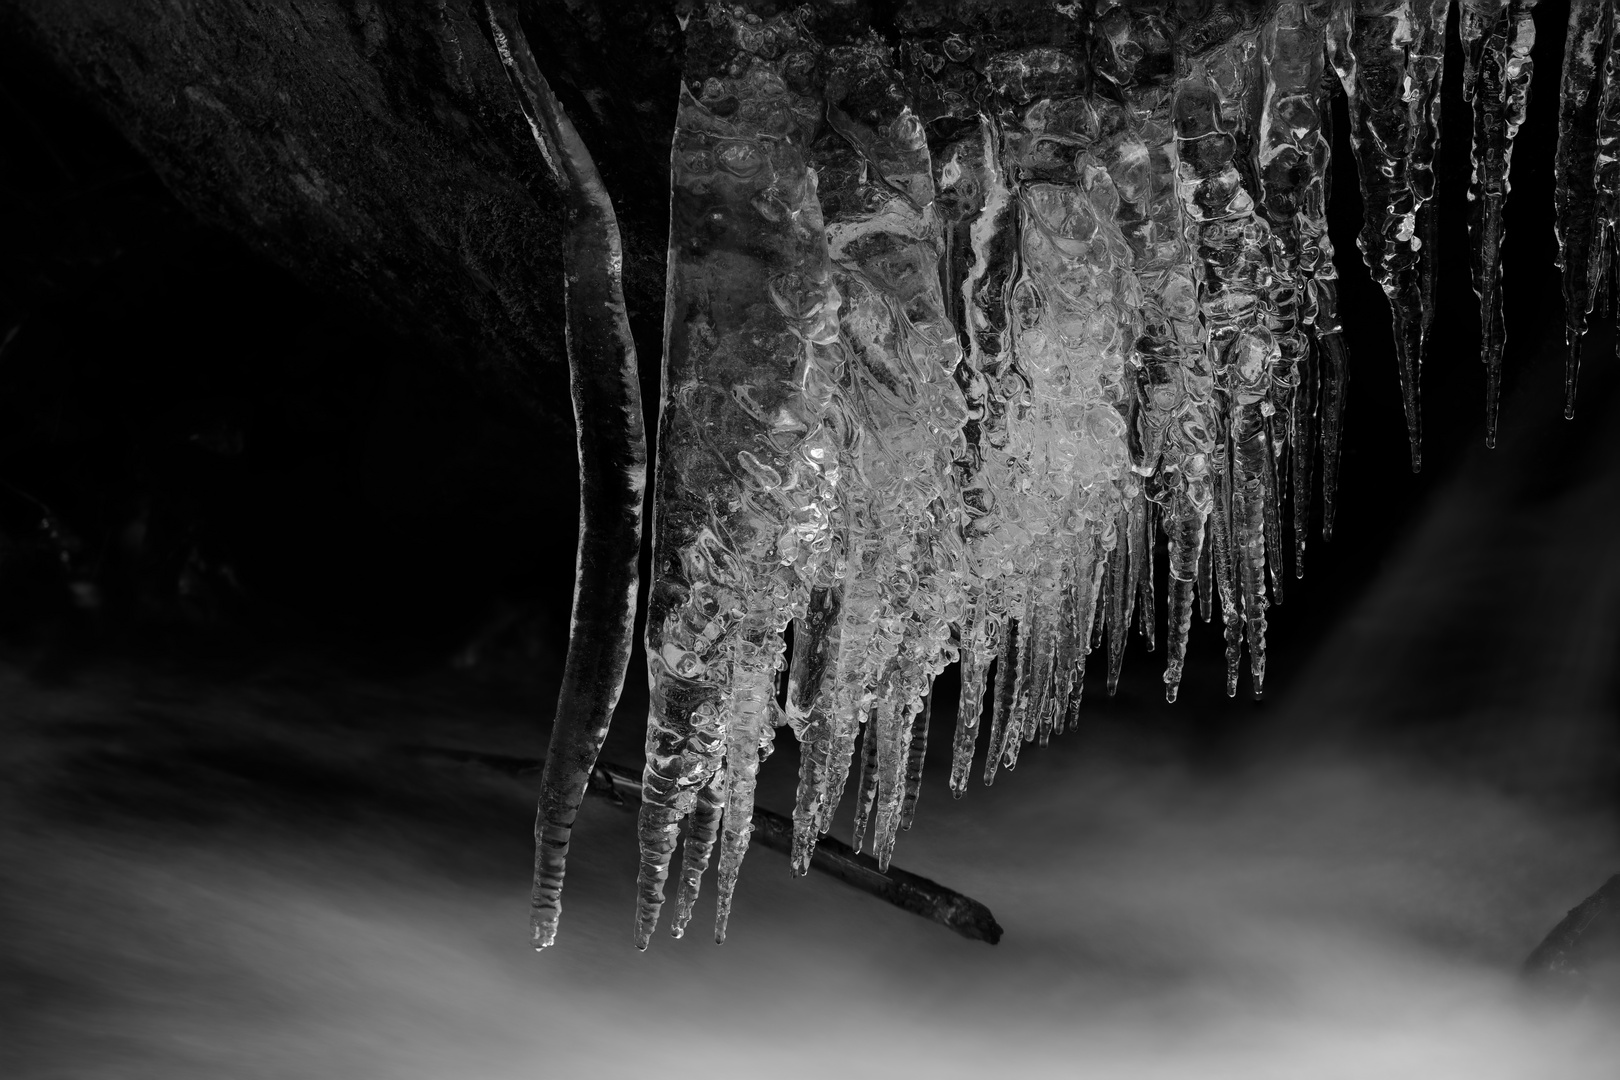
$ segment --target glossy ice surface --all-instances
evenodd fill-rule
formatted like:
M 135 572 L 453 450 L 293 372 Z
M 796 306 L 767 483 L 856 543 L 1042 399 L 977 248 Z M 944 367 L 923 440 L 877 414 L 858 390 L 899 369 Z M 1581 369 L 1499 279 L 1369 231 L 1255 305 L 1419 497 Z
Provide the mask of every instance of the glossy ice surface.
M 1367 215 L 1357 245 L 1390 304 L 1414 469 L 1421 463 L 1420 377 L 1434 310 L 1433 211 L 1447 0 L 1304 0 L 1182 8 L 1162 0 L 917 3 L 878 29 L 853 5 L 711 5 L 692 14 L 673 159 L 669 286 L 648 647 L 651 680 L 637 944 L 649 942 L 683 821 L 689 819 L 675 932 L 681 933 L 718 839 L 721 937 L 749 832 L 754 776 L 780 725 L 803 743 L 793 866 L 800 873 L 848 787 L 857 799 L 855 839 L 886 865 L 916 809 L 934 676 L 957 660 L 963 673 L 950 787 L 962 795 L 983 727 L 990 728 L 984 781 L 1016 766 L 1021 747 L 1075 724 L 1089 654 L 1104 647 L 1111 690 L 1134 622 L 1152 649 L 1157 640 L 1156 534 L 1168 549 L 1165 695 L 1176 699 L 1194 607 L 1222 614 L 1230 695 L 1246 664 L 1257 697 L 1265 681 L 1267 608 L 1281 601 L 1289 560 L 1302 575 L 1314 484 L 1321 478 L 1324 535 L 1331 535 L 1348 371 L 1327 222 L 1333 95 L 1343 93 Z M 1580 337 L 1605 282 L 1620 208 L 1620 96 L 1612 2 L 1574 3 L 1559 136 L 1559 209 L 1573 381 Z M 1459 22 L 1474 120 L 1472 212 L 1492 436 L 1503 343 L 1500 246 L 1512 142 L 1526 112 L 1534 0 L 1463 0 Z

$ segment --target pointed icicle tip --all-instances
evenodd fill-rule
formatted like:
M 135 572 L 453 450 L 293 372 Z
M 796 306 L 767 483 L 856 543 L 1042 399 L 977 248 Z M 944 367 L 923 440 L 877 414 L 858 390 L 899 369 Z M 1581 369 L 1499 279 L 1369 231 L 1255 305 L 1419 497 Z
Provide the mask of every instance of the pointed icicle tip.
M 638 912 L 633 937 L 633 944 L 638 951 L 645 952 L 649 948 L 652 936 L 657 926 L 657 918 L 656 913 L 649 916 L 646 912 Z
M 1582 349 L 1581 333 L 1572 327 L 1565 331 L 1568 342 L 1568 352 L 1566 357 L 1564 418 L 1571 421 L 1574 417 Z

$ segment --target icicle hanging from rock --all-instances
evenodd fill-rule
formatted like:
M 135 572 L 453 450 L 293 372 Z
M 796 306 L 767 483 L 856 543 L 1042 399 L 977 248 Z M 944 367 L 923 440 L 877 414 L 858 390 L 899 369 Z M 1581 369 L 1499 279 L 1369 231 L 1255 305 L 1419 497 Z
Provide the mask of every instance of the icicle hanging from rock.
M 1365 218 L 1357 241 L 1368 269 L 1390 303 L 1395 348 L 1414 473 L 1421 467 L 1420 379 L 1426 324 L 1422 239 L 1418 223 L 1419 197 L 1413 185 L 1413 171 L 1423 159 L 1417 146 L 1430 140 L 1426 133 L 1429 118 L 1413 105 L 1422 101 L 1425 82 L 1420 72 L 1412 101 L 1406 91 L 1415 84 L 1409 62 L 1415 43 L 1425 39 L 1436 13 L 1427 0 L 1335 0 L 1328 30 L 1328 56 L 1344 87 L 1350 119 L 1350 138 L 1358 164 Z
M 841 300 L 833 279 L 814 173 L 805 161 L 805 129 L 813 130 L 820 111 L 790 84 L 795 68 L 761 59 L 737 71 L 722 62 L 706 68 L 696 48 L 681 95 L 671 166 L 672 200 L 664 397 L 659 428 L 653 571 L 646 635 L 651 693 L 640 837 L 642 851 L 635 942 L 644 949 L 657 923 L 679 827 L 724 770 L 717 937 L 723 938 L 730 897 L 748 840 L 755 774 L 776 722 L 775 686 L 786 622 L 806 614 L 810 591 L 834 545 L 834 499 L 839 453 L 833 398 L 838 373 Z M 687 848 L 700 864 L 709 854 L 702 843 Z M 704 21 L 693 26 L 697 34 L 723 32 Z
M 1474 109 L 1473 165 L 1468 196 L 1473 282 L 1480 306 L 1482 357 L 1486 370 L 1486 444 L 1495 447 L 1503 359 L 1506 340 L 1502 287 L 1502 250 L 1505 237 L 1504 208 L 1510 188 L 1509 175 L 1514 140 L 1527 112 L 1532 66 L 1529 54 L 1535 38 L 1532 15 L 1536 0 L 1461 0 L 1460 32 L 1467 58 L 1463 93 Z
M 531 911 L 531 944 L 540 949 L 554 944 L 561 913 L 561 896 L 572 829 L 622 690 L 632 646 L 647 457 L 637 357 L 627 318 L 621 278 L 622 255 L 615 213 L 592 157 L 537 67 L 512 9 L 497 0 L 487 0 L 482 13 L 542 156 L 562 191 L 569 221 L 564 253 L 569 368 L 580 469 L 580 524 L 571 635 L 541 787 L 535 827 L 536 848 Z
M 885 865 L 916 814 L 931 733 L 933 678 L 959 660 L 962 688 L 949 750 L 951 793 L 961 797 L 981 745 L 985 783 L 1016 768 L 1021 751 L 1077 724 L 1090 653 L 1107 650 L 1094 675 L 1115 691 L 1133 620 L 1154 647 L 1157 532 L 1167 548 L 1164 692 L 1173 702 L 1181 688 L 1194 609 L 1222 616 L 1229 694 L 1236 694 L 1244 652 L 1256 696 L 1265 684 L 1267 610 L 1282 600 L 1289 561 L 1301 576 L 1318 482 L 1324 538 L 1334 530 L 1349 367 L 1327 220 L 1334 93 L 1344 92 L 1366 214 L 1357 245 L 1390 306 L 1412 467 L 1421 464 L 1420 376 L 1436 312 L 1437 163 L 1448 0 L 1217 0 L 1194 11 L 1166 0 L 961 0 L 949 5 L 903 0 L 881 34 L 857 4 L 709 5 L 686 22 L 686 63 L 671 161 L 670 259 L 647 647 L 650 685 L 635 940 L 644 949 L 657 925 L 676 848 L 683 850 L 673 932 L 683 934 L 710 864 L 718 877 L 717 939 L 723 939 L 752 828 L 756 776 L 783 725 L 801 744 L 790 861 L 801 875 L 849 789 L 855 801 L 854 843 Z M 1613 0 L 1574 0 L 1562 73 L 1556 174 L 1571 413 L 1582 340 L 1592 312 L 1605 310 L 1620 221 L 1620 30 Z M 1505 339 L 1500 258 L 1512 147 L 1529 99 L 1534 0 L 1460 0 L 1464 94 L 1473 112 L 1470 227 L 1489 391 L 1487 442 L 1493 442 Z M 488 22 L 551 159 L 576 193 L 568 314 L 577 387 L 633 392 L 608 203 L 585 153 L 514 38 L 517 21 L 492 1 Z M 536 943 L 552 940 L 568 824 L 618 691 L 612 618 L 591 607 L 569 654 L 602 640 L 604 668 L 563 696 L 538 829 Z M 577 604 L 625 600 L 621 577 L 598 598 L 582 558 Z M 582 469 L 600 467 L 581 426 Z M 586 531 L 612 522 L 589 504 Z
M 1599 155 L 1612 34 L 1613 0 L 1571 0 L 1561 81 L 1555 193 L 1559 265 L 1563 272 L 1566 338 L 1565 417 L 1573 418 L 1583 338 L 1598 295 L 1606 283 L 1612 228 L 1604 217 L 1604 201 L 1600 195 Z

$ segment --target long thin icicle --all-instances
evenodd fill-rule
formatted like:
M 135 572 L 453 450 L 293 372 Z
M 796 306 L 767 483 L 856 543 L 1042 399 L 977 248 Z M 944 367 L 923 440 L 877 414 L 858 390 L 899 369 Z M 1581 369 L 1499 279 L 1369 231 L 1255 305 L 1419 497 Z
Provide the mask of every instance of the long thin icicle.
M 1273 252 L 1286 302 L 1279 303 L 1273 327 L 1279 343 L 1279 361 L 1274 368 L 1271 401 L 1281 414 L 1273 417 L 1273 435 L 1280 432 L 1287 447 L 1293 513 L 1295 574 L 1303 576 L 1311 500 L 1312 464 L 1315 448 L 1319 347 L 1306 333 L 1316 329 L 1318 277 L 1332 278 L 1331 246 L 1327 247 L 1325 275 L 1323 265 L 1327 223 L 1325 186 L 1330 150 L 1323 113 L 1326 29 L 1318 11 L 1291 0 L 1282 4 L 1261 38 L 1266 55 L 1264 93 L 1257 148 L 1261 208 L 1271 228 Z M 1267 494 L 1268 550 L 1282 552 L 1280 495 Z M 1281 560 L 1273 563 L 1273 586 L 1281 596 Z M 1274 463 L 1269 481 L 1281 472 Z
M 1611 3 L 1601 66 L 1601 92 L 1596 116 L 1594 178 L 1596 206 L 1595 221 L 1589 274 L 1596 307 L 1607 312 L 1616 298 L 1610 295 L 1616 258 L 1616 243 L 1620 233 L 1620 18 L 1616 18 Z M 1566 415 L 1569 402 L 1566 396 Z
M 530 935 L 536 949 L 554 944 L 561 912 L 560 901 L 572 828 L 622 690 L 632 645 L 647 456 L 636 352 L 627 321 L 621 278 L 622 256 L 615 212 L 589 152 L 535 64 L 514 12 L 498 0 L 486 0 L 485 13 L 491 34 L 541 150 L 563 189 L 568 225 L 563 256 L 570 378 L 580 470 L 581 504 L 570 639 L 542 781 L 535 828 L 536 848 Z
M 832 693 L 839 636 L 842 588 L 825 585 L 811 590 L 806 615 L 796 622 L 787 698 L 787 714 L 801 745 L 800 777 L 793 817 L 794 828 L 791 864 L 795 875 L 807 874 L 832 790 L 840 746 Z M 847 770 L 847 754 L 842 763 Z
M 1558 262 L 1563 274 L 1566 338 L 1565 416 L 1573 419 L 1582 342 L 1604 272 L 1604 241 L 1597 184 L 1597 166 L 1602 87 L 1600 76 L 1607 59 L 1613 13 L 1611 0 L 1571 0 L 1561 82 L 1555 189 Z
M 1465 95 L 1473 106 L 1474 124 L 1469 225 L 1474 289 L 1480 304 L 1482 359 L 1486 369 L 1486 444 L 1493 448 L 1496 441 L 1503 355 L 1506 341 L 1502 288 L 1502 250 L 1505 237 L 1504 208 L 1510 188 L 1509 177 L 1514 139 L 1526 116 L 1533 67 L 1530 54 L 1535 38 L 1533 15 L 1535 0 L 1462 0 L 1460 28 L 1472 78 L 1465 78 Z
M 1417 216 L 1417 203 L 1410 177 L 1417 128 L 1405 89 L 1413 83 L 1408 60 L 1414 37 L 1429 7 L 1424 0 L 1372 0 L 1357 4 L 1347 0 L 1335 0 L 1329 27 L 1329 56 L 1346 93 L 1350 118 L 1350 135 L 1359 168 L 1365 216 L 1358 242 L 1370 274 L 1383 290 L 1391 308 L 1396 353 L 1414 473 L 1421 468 L 1420 380 L 1425 319 L 1421 258 L 1422 241 Z
M 1183 208 L 1197 224 L 1197 251 L 1205 272 L 1200 301 L 1209 327 L 1209 349 L 1226 402 L 1226 414 L 1213 457 L 1215 475 L 1215 562 L 1225 623 L 1228 695 L 1235 695 L 1243 640 L 1247 637 L 1254 693 L 1261 693 L 1265 668 L 1266 554 L 1265 521 L 1266 474 L 1264 424 L 1277 367 L 1289 362 L 1278 346 L 1272 326 L 1291 322 L 1282 310 L 1269 227 L 1260 218 L 1244 179 L 1255 137 L 1246 102 L 1261 89 L 1258 33 L 1237 36 L 1206 54 L 1178 56 L 1175 107 Z
M 1334 261 L 1335 250 L 1328 233 L 1327 214 L 1333 164 L 1329 156 L 1323 162 L 1319 186 L 1311 185 L 1302 224 L 1302 268 L 1309 276 L 1307 312 L 1312 331 L 1314 349 L 1307 364 L 1313 364 L 1319 414 L 1322 481 L 1322 539 L 1331 540 L 1337 505 L 1337 488 L 1348 393 L 1350 358 L 1338 312 L 1337 273 Z M 1321 127 L 1320 141 L 1324 151 L 1332 149 L 1332 100 L 1337 82 L 1324 71 L 1318 85 L 1316 114 Z

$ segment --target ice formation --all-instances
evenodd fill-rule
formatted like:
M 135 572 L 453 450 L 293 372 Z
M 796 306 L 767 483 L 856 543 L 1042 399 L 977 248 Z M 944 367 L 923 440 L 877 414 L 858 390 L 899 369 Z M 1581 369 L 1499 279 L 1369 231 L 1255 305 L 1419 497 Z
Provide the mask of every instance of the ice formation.
M 581 472 L 580 526 L 570 640 L 536 816 L 531 928 L 533 944 L 540 949 L 554 943 L 561 912 L 561 895 L 572 828 L 622 690 L 632 648 L 647 457 L 637 357 L 628 322 L 621 281 L 622 254 L 615 212 L 590 154 L 534 61 L 513 8 L 504 0 L 485 0 L 481 14 L 567 212 L 565 304 L 571 391 Z
M 863 4 L 712 4 L 691 12 L 672 159 L 668 292 L 646 645 L 650 684 L 635 944 L 647 947 L 680 849 L 672 932 L 683 934 L 709 864 L 717 860 L 718 938 L 722 941 L 751 826 L 756 773 L 785 726 L 802 747 L 791 864 L 801 874 L 847 793 L 855 805 L 854 841 L 885 867 L 917 808 L 935 675 L 961 663 L 949 787 L 963 795 L 979 744 L 987 742 L 983 781 L 1015 768 L 1022 748 L 1075 725 L 1090 658 L 1113 692 L 1130 628 L 1165 648 L 1165 696 L 1177 698 L 1194 610 L 1223 624 L 1228 695 L 1236 695 L 1245 663 L 1257 697 L 1265 682 L 1267 611 L 1303 567 L 1314 490 L 1321 489 L 1323 536 L 1332 535 L 1349 371 L 1327 215 L 1334 95 L 1342 94 L 1366 212 L 1357 246 L 1389 303 L 1414 470 L 1421 464 L 1420 375 L 1435 316 L 1436 167 L 1449 0 L 1216 0 L 1196 7 L 1164 0 L 909 0 L 874 25 Z M 1567 304 L 1569 410 L 1588 316 L 1606 297 L 1620 208 L 1620 29 L 1611 0 L 1574 0 L 1561 83 L 1556 217 Z M 1489 390 L 1487 439 L 1494 442 L 1503 345 L 1501 242 L 1512 147 L 1529 99 L 1534 0 L 1458 0 L 1464 94 L 1473 112 L 1469 225 Z M 1169 576 L 1158 589 L 1159 535 Z

